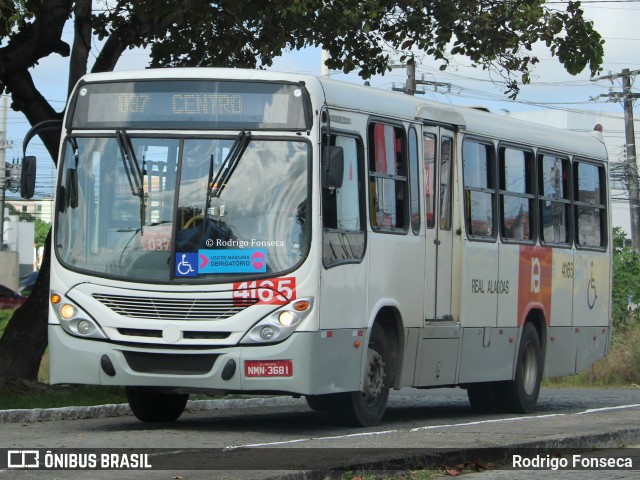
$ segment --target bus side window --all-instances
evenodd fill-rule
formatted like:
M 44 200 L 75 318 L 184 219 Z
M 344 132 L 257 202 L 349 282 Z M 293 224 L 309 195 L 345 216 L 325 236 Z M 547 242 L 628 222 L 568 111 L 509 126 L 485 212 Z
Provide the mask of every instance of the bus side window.
M 605 176 L 603 167 L 581 161 L 574 161 L 575 192 L 575 204 L 576 242 L 578 246 L 590 248 L 600 248 L 606 246 L 606 206 L 604 201 L 605 195 Z
M 501 234 L 506 241 L 527 241 L 534 238 L 533 225 L 533 205 L 534 201 L 533 178 L 533 157 L 531 152 L 509 147 L 502 147 L 499 154 Z
M 571 202 L 569 195 L 569 159 L 541 153 L 538 157 L 539 186 L 540 218 L 540 234 L 542 243 L 547 243 L 559 245 L 566 245 L 570 242 L 569 211 Z
M 465 220 L 467 233 L 470 237 L 491 239 L 495 237 L 494 216 L 496 191 L 493 170 L 493 146 L 471 140 L 465 140 L 463 144 L 463 173 L 465 208 Z
M 436 135 L 424 132 L 423 141 L 423 160 L 425 176 L 425 215 L 427 224 L 427 228 L 435 228 L 435 218 L 436 166 L 435 162 L 436 156 Z
M 362 144 L 358 138 L 341 135 L 332 135 L 330 139 L 330 145 L 342 147 L 344 158 L 344 166 L 342 186 L 335 189 L 323 188 L 322 203 L 323 227 L 323 262 L 327 267 L 341 263 L 359 261 L 364 255 L 365 240 L 363 216 L 364 208 L 364 194 L 361 184 L 361 176 L 363 151 Z
M 370 221 L 374 230 L 407 231 L 408 188 L 404 131 L 402 128 L 378 123 L 371 123 L 368 130 L 369 140 L 369 173 L 370 195 Z
M 451 230 L 451 181 L 452 165 L 453 139 L 450 137 L 443 137 L 441 140 L 441 156 L 440 163 L 441 167 L 440 178 L 440 212 L 439 216 L 440 230 Z

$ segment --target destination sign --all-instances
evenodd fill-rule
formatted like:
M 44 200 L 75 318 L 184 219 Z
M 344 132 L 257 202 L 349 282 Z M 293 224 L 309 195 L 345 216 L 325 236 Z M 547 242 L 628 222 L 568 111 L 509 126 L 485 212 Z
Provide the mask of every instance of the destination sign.
M 306 115 L 308 95 L 301 85 L 273 83 L 193 80 L 147 81 L 89 83 L 80 87 L 76 94 L 71 124 L 72 129 L 118 128 L 153 129 L 282 129 L 297 130 L 310 128 L 310 118 Z

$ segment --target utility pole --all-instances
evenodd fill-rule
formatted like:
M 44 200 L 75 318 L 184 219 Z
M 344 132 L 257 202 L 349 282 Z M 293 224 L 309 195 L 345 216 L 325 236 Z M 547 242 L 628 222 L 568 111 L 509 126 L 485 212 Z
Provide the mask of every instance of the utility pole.
M 600 97 L 607 97 L 614 101 L 622 100 L 624 112 L 626 146 L 627 180 L 629 196 L 631 235 L 632 245 L 637 252 L 640 252 L 640 185 L 638 173 L 635 139 L 635 134 L 633 114 L 633 99 L 640 98 L 640 94 L 631 92 L 632 78 L 640 74 L 640 70 L 630 71 L 627 67 L 618 74 L 612 74 L 601 77 L 595 80 L 606 79 L 613 81 L 615 79 L 622 79 L 622 92 L 612 92 L 600 95 Z
M 0 133 L 0 188 L 2 188 L 2 192 L 0 204 L 0 251 L 4 249 L 4 221 L 5 215 L 4 215 L 6 192 L 6 150 L 8 146 L 7 141 L 6 129 L 7 123 L 7 96 L 2 96 L 1 114 Z
M 394 85 L 393 90 L 403 92 L 409 95 L 421 94 L 425 94 L 426 90 L 417 90 L 417 85 L 421 85 L 433 87 L 434 91 L 437 93 L 444 93 L 439 89 L 443 89 L 447 93 L 451 93 L 453 85 L 448 83 L 444 83 L 435 81 L 430 81 L 424 80 L 424 74 L 420 80 L 416 78 L 416 64 L 414 59 L 406 64 L 392 66 L 392 68 L 401 68 L 406 67 L 407 73 L 407 79 L 404 88 L 399 88 Z

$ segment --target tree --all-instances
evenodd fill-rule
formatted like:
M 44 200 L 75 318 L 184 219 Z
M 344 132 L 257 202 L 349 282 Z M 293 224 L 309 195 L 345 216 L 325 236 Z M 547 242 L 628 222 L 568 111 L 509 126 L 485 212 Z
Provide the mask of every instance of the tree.
M 507 94 L 517 96 L 519 83 L 528 83 L 530 70 L 539 60 L 532 52 L 534 44 L 543 43 L 572 75 L 588 67 L 593 75 L 599 71 L 603 54 L 602 39 L 585 18 L 578 2 L 569 2 L 564 11 L 550 9 L 543 0 L 523 0 L 518 2 L 495 0 L 225 0 L 214 2 L 199 0 L 115 0 L 98 4 L 104 9 L 92 10 L 92 0 L 16 0 L 2 3 L 0 10 L 0 87 L 11 94 L 13 109 L 24 113 L 31 124 L 62 117 L 40 93 L 31 76 L 30 69 L 36 68 L 39 60 L 50 55 L 70 56 L 69 90 L 88 69 L 92 33 L 101 46 L 90 71 L 112 71 L 125 50 L 136 47 L 149 47 L 152 67 L 199 66 L 266 67 L 285 50 L 321 45 L 329 51 L 328 67 L 346 72 L 358 70 L 363 79 L 387 71 L 395 58 L 411 61 L 414 50 L 424 51 L 447 67 L 451 55 L 464 55 L 482 68 L 496 70 L 507 79 Z M 46 249 L 40 277 L 28 301 L 15 314 L 0 341 L 0 374 L 32 379 L 36 377 L 39 360 L 46 345 L 46 323 L 49 257 Z M 60 136 L 50 131 L 40 136 L 55 163 Z M 74 38 L 72 47 L 62 40 L 62 29 L 69 20 L 74 22 Z
M 620 227 L 614 227 L 613 232 L 613 275 L 612 298 L 612 317 L 614 326 L 623 326 L 627 323 L 637 319 L 638 309 L 640 302 L 640 254 L 630 245 L 626 244 L 625 240 L 626 234 Z

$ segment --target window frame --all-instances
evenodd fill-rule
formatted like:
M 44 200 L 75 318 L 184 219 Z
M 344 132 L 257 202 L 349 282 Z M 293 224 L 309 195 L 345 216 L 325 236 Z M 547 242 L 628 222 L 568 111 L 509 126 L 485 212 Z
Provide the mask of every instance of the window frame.
M 443 180 L 445 177 L 442 173 L 446 173 L 446 190 L 445 195 L 439 196 L 439 204 L 437 208 L 437 223 L 440 231 L 451 231 L 453 223 L 452 212 L 453 214 L 453 193 L 454 187 L 453 180 L 455 153 L 455 143 L 453 135 L 445 134 L 440 133 L 438 142 L 439 154 L 437 161 L 438 167 L 437 171 L 438 173 L 436 183 L 438 192 L 441 192 L 444 185 Z M 443 172 L 443 168 L 444 164 L 442 160 L 445 151 L 443 146 L 447 140 L 450 144 L 448 171 Z
M 469 240 L 490 243 L 496 243 L 499 238 L 497 226 L 497 205 L 498 191 L 496 166 L 497 158 L 495 144 L 493 140 L 488 138 L 472 136 L 471 135 L 463 137 L 460 150 L 460 160 L 462 173 L 463 206 L 465 230 Z M 464 147 L 466 142 L 472 142 L 487 147 L 488 157 L 488 161 L 487 172 L 490 177 L 487 179 L 487 183 L 491 185 L 486 188 L 473 186 L 469 187 L 466 182 L 466 178 L 464 166 Z M 469 217 L 467 214 L 467 202 L 471 200 L 467 198 L 467 192 L 475 192 L 491 194 L 491 206 L 492 220 L 491 227 L 492 235 L 476 235 L 471 232 L 469 223 L 471 219 L 469 209 Z
M 573 247 L 575 237 L 573 215 L 574 211 L 573 198 L 573 163 L 572 159 L 569 155 L 545 149 L 539 149 L 536 153 L 536 182 L 538 202 L 538 232 L 540 245 L 556 248 L 563 248 L 568 249 Z M 555 242 L 544 240 L 544 228 L 542 208 L 543 208 L 543 203 L 548 201 L 554 203 L 564 204 L 566 216 L 565 227 L 567 231 L 567 238 L 566 242 Z M 567 173 L 566 188 L 562 199 L 554 198 L 544 194 L 543 180 L 544 168 L 541 166 L 545 156 L 557 158 L 565 165 Z
M 410 125 L 407 134 L 407 146 L 409 186 L 408 190 L 409 196 L 409 221 L 412 231 L 416 235 L 419 235 L 422 223 L 421 211 L 422 212 L 421 204 L 422 190 L 420 187 L 420 178 L 421 152 L 419 146 L 421 137 L 416 125 Z M 412 142 L 414 142 L 414 154 L 412 157 Z M 417 206 L 417 211 L 413 208 Z M 414 139 L 411 138 L 413 133 Z
M 358 193 L 360 224 L 359 230 L 352 230 L 328 227 L 325 226 L 325 209 L 326 205 L 325 194 L 326 189 L 320 186 L 321 192 L 321 200 L 322 222 L 320 226 L 322 233 L 322 261 L 324 269 L 328 269 L 347 264 L 357 264 L 362 263 L 365 257 L 367 248 L 367 222 L 366 217 L 367 213 L 365 192 L 366 188 L 365 156 L 365 144 L 361 135 L 357 132 L 335 129 L 332 128 L 329 133 L 325 128 L 322 133 L 323 141 L 321 145 L 321 149 L 325 149 L 327 137 L 329 140 L 329 144 L 333 144 L 330 138 L 339 136 L 355 140 L 357 152 L 358 176 Z M 342 235 L 351 234 L 362 234 L 363 238 L 362 249 L 360 256 L 349 259 L 335 259 L 328 263 L 324 253 L 325 237 L 327 233 Z
M 367 143 L 368 149 L 366 161 L 368 188 L 369 223 L 373 232 L 380 233 L 402 235 L 407 235 L 411 228 L 410 207 L 408 145 L 408 133 L 404 125 L 400 122 L 386 118 L 378 117 L 370 117 L 367 123 Z M 372 158 L 375 165 L 375 140 L 372 131 L 375 125 L 389 126 L 402 133 L 402 138 L 400 139 L 401 151 L 401 165 L 404 169 L 405 175 L 381 173 L 371 169 L 371 164 Z M 376 225 L 373 221 L 377 212 L 375 199 L 373 197 L 373 191 L 377 192 L 377 185 L 373 180 L 376 179 L 385 179 L 394 180 L 396 187 L 399 182 L 403 190 L 402 191 L 402 208 L 397 208 L 399 195 L 396 189 L 394 197 L 396 209 L 396 215 L 401 214 L 404 220 L 403 227 L 391 227 Z M 399 167 L 396 171 L 400 171 Z
M 532 245 L 537 243 L 538 235 L 537 208 L 536 172 L 535 155 L 532 148 L 524 145 L 506 142 L 499 142 L 496 150 L 497 154 L 496 157 L 498 197 L 497 203 L 498 211 L 499 233 L 502 243 L 507 244 L 519 244 Z M 529 239 L 510 238 L 505 235 L 505 230 L 504 201 L 505 197 L 527 199 L 529 200 Z M 525 169 L 525 193 L 508 190 L 506 183 L 506 167 L 505 154 L 506 150 L 512 150 L 524 153 Z M 529 170 L 527 179 L 527 168 Z
M 572 168 L 573 188 L 572 192 L 574 243 L 576 249 L 602 252 L 607 250 L 609 242 L 609 231 L 608 224 L 610 212 L 609 211 L 609 206 L 606 201 L 608 195 L 607 172 L 606 163 L 597 161 L 583 157 L 573 157 Z M 587 208 L 600 211 L 600 234 L 601 240 L 600 245 L 584 245 L 579 242 L 580 232 L 578 223 L 579 219 L 578 208 Z M 600 198 L 597 204 L 585 202 L 579 200 L 579 178 L 578 172 L 580 164 L 590 165 L 596 167 L 598 172 L 598 179 L 600 190 Z

